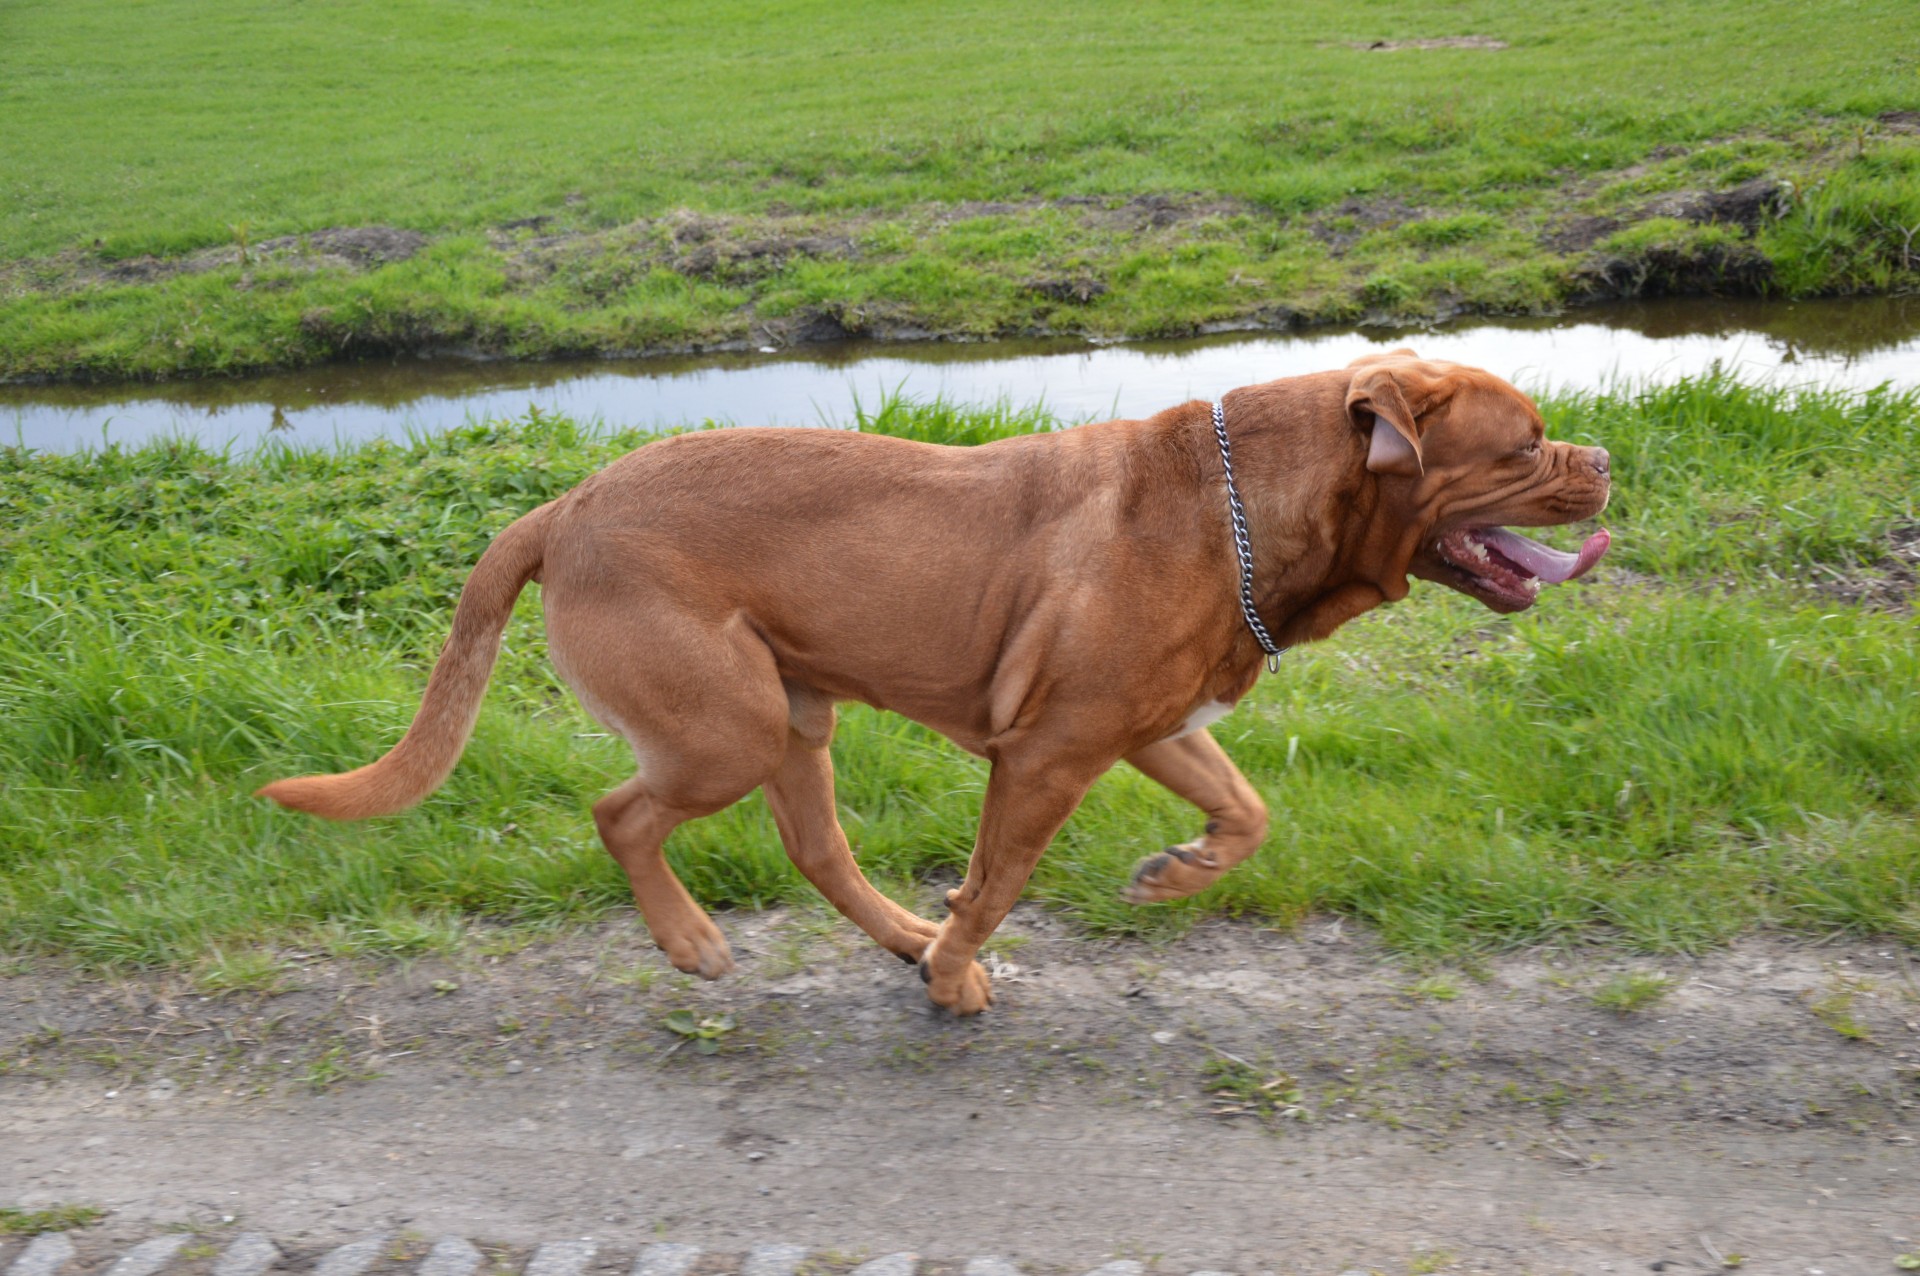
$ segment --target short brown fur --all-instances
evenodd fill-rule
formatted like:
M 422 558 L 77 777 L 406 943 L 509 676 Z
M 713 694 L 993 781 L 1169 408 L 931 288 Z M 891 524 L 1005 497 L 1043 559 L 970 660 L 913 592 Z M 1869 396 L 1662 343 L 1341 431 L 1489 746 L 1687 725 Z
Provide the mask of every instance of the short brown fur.
M 1235 703 L 1255 681 L 1263 656 L 1241 614 L 1223 474 L 1206 403 L 1189 402 L 1144 420 L 1119 420 L 962 449 L 834 430 L 724 430 L 680 435 L 634 451 L 504 530 L 470 576 L 414 723 L 381 760 L 347 774 L 282 780 L 259 791 L 281 804 L 332 819 L 358 819 L 415 805 L 446 778 L 470 733 L 514 598 L 529 579 L 540 581 L 552 658 L 591 714 L 632 743 L 639 773 L 593 808 L 600 836 L 625 870 L 651 933 L 677 967 L 714 978 L 733 966 L 725 938 L 670 871 L 661 848 L 671 830 L 763 787 L 788 854 L 832 904 L 892 953 L 918 964 L 932 1000 L 963 1015 L 984 1009 L 992 994 L 975 954 L 1012 905 L 1049 842 L 1099 774 L 1123 758 L 1208 813 L 1205 836 L 1141 862 L 1127 895 L 1138 903 L 1191 895 L 1257 849 L 1268 825 L 1264 802 L 1204 729 L 1180 730 L 1199 706 Z M 1463 588 L 1429 549 L 1438 534 L 1465 524 L 1555 525 L 1596 514 L 1608 497 L 1605 451 L 1540 441 L 1541 417 L 1524 395 L 1488 373 L 1393 352 L 1340 370 L 1241 388 L 1222 400 L 1252 537 L 1258 612 L 1282 646 L 1321 639 L 1369 608 L 1405 596 L 1410 573 Z M 836 816 L 829 745 L 840 700 L 860 700 L 918 720 L 992 763 L 973 858 L 939 926 L 893 904 L 861 875 Z

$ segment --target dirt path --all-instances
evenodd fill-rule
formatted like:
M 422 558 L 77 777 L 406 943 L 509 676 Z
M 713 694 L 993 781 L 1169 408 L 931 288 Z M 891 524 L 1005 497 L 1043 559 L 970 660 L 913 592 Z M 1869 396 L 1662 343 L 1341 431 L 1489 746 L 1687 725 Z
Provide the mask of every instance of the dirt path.
M 1592 998 L 1632 962 L 1593 953 L 1508 957 L 1468 975 L 1424 975 L 1377 953 L 1349 927 L 1317 920 L 1292 937 L 1220 922 L 1164 947 L 1086 943 L 1046 914 L 1022 909 L 1000 962 L 999 1007 L 976 1022 L 932 1015 L 912 974 L 824 918 L 782 913 L 723 918 L 743 960 L 739 977 L 697 987 L 666 970 L 626 922 L 511 951 L 398 966 L 301 958 L 280 991 L 206 999 L 176 978 L 103 985 L 40 969 L 0 980 L 0 1203 L 92 1202 L 114 1211 L 102 1228 L 132 1237 L 168 1223 L 242 1227 L 325 1244 L 382 1227 L 519 1244 L 573 1234 L 630 1246 L 665 1237 L 727 1250 L 778 1240 L 855 1254 L 911 1249 L 936 1258 L 994 1253 L 1081 1270 L 1109 1256 L 1159 1259 L 1162 1270 L 1299 1271 L 1713 1271 L 1731 1253 L 1756 1272 L 1880 1272 L 1920 1244 L 1920 992 L 1913 953 L 1889 946 L 1808 946 L 1758 939 L 1696 962 L 1663 962 L 1670 989 L 1631 1014 L 1600 1009 Z M 662 1025 L 672 1008 L 734 1017 L 717 1054 L 703 1056 Z

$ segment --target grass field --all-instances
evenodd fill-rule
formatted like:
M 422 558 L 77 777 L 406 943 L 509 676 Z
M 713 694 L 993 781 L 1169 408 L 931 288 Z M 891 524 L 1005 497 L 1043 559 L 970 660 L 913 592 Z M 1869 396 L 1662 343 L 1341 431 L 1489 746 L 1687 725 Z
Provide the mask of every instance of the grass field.
M 1456 956 L 1493 945 L 1606 938 L 1653 950 L 1699 949 L 1756 925 L 1920 938 L 1920 671 L 1908 576 L 1874 567 L 1920 525 L 1920 392 L 1805 393 L 1712 380 L 1545 402 L 1556 435 L 1605 442 L 1616 457 L 1615 550 L 1599 580 L 1552 591 L 1532 613 L 1505 619 L 1430 584 L 1319 646 L 1297 652 L 1215 731 L 1273 804 L 1274 831 L 1260 856 L 1196 901 L 1137 911 L 1115 899 L 1135 858 L 1195 832 L 1198 815 L 1124 768 L 1103 779 L 1044 860 L 1032 891 L 1097 932 L 1171 933 L 1209 910 L 1287 921 L 1320 909 L 1364 919 L 1405 952 Z M 538 417 L 342 451 L 267 450 L 249 460 L 167 445 L 73 457 L 0 451 L 0 942 L 17 953 L 60 952 L 87 964 L 203 963 L 217 982 L 270 949 L 401 952 L 462 943 L 476 922 L 534 928 L 628 907 L 624 880 L 594 840 L 585 807 L 626 775 L 629 762 L 575 707 L 544 662 L 535 588 L 523 597 L 474 742 L 448 785 L 413 814 L 330 826 L 248 798 L 266 778 L 369 761 L 410 718 L 460 581 L 493 530 L 640 440 Z M 965 864 L 983 783 L 982 766 L 911 723 L 854 706 L 835 744 L 844 821 L 861 861 L 885 888 L 920 904 Z M 713 906 L 814 898 L 786 861 L 759 796 L 676 834 L 669 851 L 694 893 Z M 963 444 L 1048 424 L 1034 413 L 888 402 L 860 427 Z
M 1821 5 L 1700 0 L 1653 4 L 1145 4 L 691 4 L 329 3 L 31 0 L 0 12 L 0 377 L 216 374 L 375 352 L 452 346 L 508 354 L 644 350 L 724 341 L 777 344 L 846 332 L 1183 334 L 1202 326 L 1554 306 L 1585 296 L 1668 291 L 1892 291 L 1920 282 L 1920 70 L 1904 0 Z M 1474 36 L 1506 47 L 1364 47 Z

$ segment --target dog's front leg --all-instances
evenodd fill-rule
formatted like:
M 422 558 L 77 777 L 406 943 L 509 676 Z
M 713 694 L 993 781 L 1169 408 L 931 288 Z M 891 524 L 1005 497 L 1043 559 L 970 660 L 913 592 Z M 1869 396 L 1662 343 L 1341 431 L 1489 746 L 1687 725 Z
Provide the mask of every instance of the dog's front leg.
M 989 979 L 974 957 L 1016 902 L 1042 853 L 1110 760 L 1096 764 L 1030 750 L 997 758 L 990 773 L 976 843 L 963 884 L 946 895 L 950 914 L 920 960 L 919 969 L 932 1001 L 962 1016 L 978 1013 L 992 1001 Z
M 1268 829 L 1268 811 L 1262 798 L 1204 727 L 1173 739 L 1163 740 L 1126 756 L 1127 762 L 1201 809 L 1207 816 L 1203 837 L 1145 857 L 1135 867 L 1123 896 L 1129 903 L 1144 904 L 1197 894 L 1259 849 Z

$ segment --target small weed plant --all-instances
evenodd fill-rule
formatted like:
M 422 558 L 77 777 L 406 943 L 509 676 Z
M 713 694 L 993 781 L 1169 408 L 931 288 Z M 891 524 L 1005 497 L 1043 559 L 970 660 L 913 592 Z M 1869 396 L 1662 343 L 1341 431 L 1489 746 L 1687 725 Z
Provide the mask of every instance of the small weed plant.
M 256 949 L 227 950 L 216 947 L 194 974 L 195 989 L 205 995 L 214 996 L 241 992 L 270 995 L 285 991 L 287 962 L 271 951 Z
M 664 1026 L 682 1039 L 674 1048 L 690 1043 L 697 1053 L 711 1055 L 719 1052 L 725 1037 L 736 1028 L 736 1021 L 730 1013 L 703 1017 L 688 1009 L 678 1009 L 668 1013 L 663 1020 Z
M 1451 977 L 1441 974 L 1436 974 L 1423 977 L 1406 987 L 1406 994 L 1414 999 L 1446 1003 L 1458 999 L 1461 994 L 1460 986 Z
M 0 1235 L 34 1236 L 46 1233 L 66 1231 L 87 1227 L 105 1217 L 106 1211 L 93 1205 L 52 1205 L 41 1210 L 27 1210 L 15 1208 L 0 1208 Z
M 1610 977 L 1591 994 L 1592 1003 L 1597 1007 L 1624 1016 L 1644 1010 L 1656 1005 L 1666 997 L 1674 985 L 1672 978 L 1656 973 L 1644 971 L 1630 971 L 1616 974 Z
M 1857 989 L 1841 985 L 1809 1001 L 1809 1008 L 1818 1020 L 1840 1036 L 1850 1041 L 1871 1042 L 1873 1038 L 1870 1029 L 1855 1016 L 1854 1009 Z
M 1203 1088 L 1216 1100 L 1209 1113 L 1224 1117 L 1248 1116 L 1266 1122 L 1311 1120 L 1311 1114 L 1305 1105 L 1304 1092 L 1298 1079 L 1283 1071 L 1263 1069 L 1237 1057 L 1223 1056 L 1208 1060 L 1202 1067 Z
M 302 1080 L 314 1093 L 323 1093 L 342 1082 L 369 1080 L 377 1077 L 377 1073 L 355 1065 L 346 1047 L 342 1045 L 335 1045 L 326 1050 L 305 1069 Z

